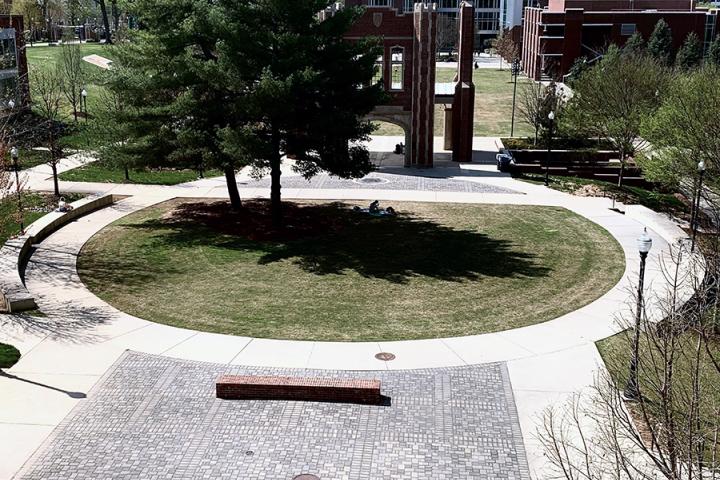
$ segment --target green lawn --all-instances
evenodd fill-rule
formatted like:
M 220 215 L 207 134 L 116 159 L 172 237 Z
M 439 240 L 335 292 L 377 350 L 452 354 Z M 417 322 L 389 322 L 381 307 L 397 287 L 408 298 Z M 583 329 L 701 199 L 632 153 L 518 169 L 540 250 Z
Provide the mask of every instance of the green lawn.
M 574 310 L 598 298 L 619 281 L 624 270 L 624 257 L 618 244 L 603 228 L 563 208 L 427 203 L 392 203 L 400 213 L 396 218 L 373 218 L 350 210 L 351 204 L 319 203 L 285 204 L 288 227 L 285 231 L 293 240 L 266 240 L 251 232 L 265 232 L 265 223 L 254 213 L 228 217 L 225 202 L 212 205 L 176 200 L 131 214 L 98 233 L 83 249 L 77 262 L 82 279 L 95 293 L 119 309 L 156 322 L 206 331 L 271 338 L 357 341 L 431 338 L 494 332 L 546 321 Z M 264 203 L 258 202 L 249 208 L 262 210 Z
M 23 192 L 22 197 L 23 208 L 25 212 L 24 221 L 26 227 L 33 222 L 56 208 L 56 201 L 53 195 L 46 194 Z M 8 238 L 19 233 L 20 229 L 16 214 L 17 210 L 17 197 L 12 195 L 0 200 L 0 245 L 6 242 Z M 84 195 L 76 194 L 70 194 L 62 196 L 68 202 L 72 202 L 80 199 Z
M 69 148 L 84 149 L 93 146 L 95 141 L 92 129 L 86 130 L 82 119 L 75 124 L 70 105 L 64 101 L 63 106 L 63 120 L 72 127 L 63 138 L 63 145 Z M 35 69 L 57 65 L 63 47 L 58 46 L 52 47 L 40 46 L 27 48 L 28 67 L 31 72 Z M 103 87 L 97 84 L 97 78 L 105 71 L 96 66 L 83 62 L 85 75 L 87 79 L 86 89 L 88 93 L 87 100 L 87 108 L 90 115 L 100 107 L 100 100 Z M 94 54 L 113 59 L 113 47 L 95 43 L 87 43 L 80 45 L 83 56 Z
M 625 204 L 637 204 L 645 206 L 653 210 L 672 214 L 676 216 L 682 216 L 688 213 L 688 206 L 671 193 L 660 192 L 632 186 L 619 187 L 614 183 L 582 178 L 559 176 L 549 176 L 549 187 L 567 193 L 575 194 L 584 189 L 591 187 L 596 196 L 602 196 L 615 199 Z M 531 183 L 538 184 L 544 184 L 544 175 L 536 174 L 524 174 L 515 178 Z
M 510 135 L 513 87 L 509 70 L 479 69 L 474 71 L 473 78 L 476 90 L 474 135 L 479 136 L 506 136 Z M 520 118 L 519 112 L 516 106 L 516 120 L 514 136 L 526 136 L 534 134 L 532 128 Z M 382 122 L 377 124 L 380 128 L 373 135 L 403 135 L 401 127 Z M 444 125 L 444 105 L 436 105 L 435 124 L 435 136 L 442 136 Z M 452 82 L 456 72 L 454 69 L 440 68 L 437 72 L 436 79 L 437 83 Z M 530 81 L 522 75 L 518 80 L 518 97 L 519 99 L 522 85 Z
M 11 345 L 0 343 L 0 367 L 5 369 L 10 368 L 20 359 L 20 352 L 16 348 Z
M 20 149 L 18 154 L 20 169 L 24 170 L 32 168 L 36 166 L 44 164 L 48 162 L 50 158 L 50 154 L 46 151 L 42 151 L 27 149 Z
M 690 329 L 674 338 L 677 346 L 674 354 L 672 371 L 673 379 L 672 387 L 673 405 L 678 411 L 676 421 L 680 424 L 685 421 L 689 409 L 692 387 L 695 378 L 699 379 L 700 391 L 700 417 L 709 419 L 708 426 L 712 427 L 720 400 L 720 377 L 703 345 L 699 354 L 696 350 L 698 343 L 696 334 Z M 661 422 L 661 389 L 665 378 L 664 352 L 671 352 L 670 348 L 664 349 L 658 335 L 652 339 L 643 333 L 640 338 L 639 378 L 641 391 L 646 401 L 648 414 Z M 624 388 L 629 377 L 629 365 L 631 356 L 633 330 L 627 330 L 597 343 L 597 347 L 616 386 L 620 389 Z M 720 363 L 720 337 L 716 337 L 709 345 L 710 352 Z M 630 404 L 631 411 L 635 413 L 636 421 L 640 424 L 644 422 L 636 406 Z M 695 355 L 700 357 L 699 375 L 695 376 Z M 712 439 L 715 433 L 709 430 L 706 438 Z M 707 449 L 712 450 L 712 442 L 708 440 Z M 666 341 L 670 344 L 670 336 Z
M 97 163 L 91 163 L 82 167 L 62 173 L 59 178 L 66 181 L 85 182 L 118 183 L 150 184 L 165 185 L 174 185 L 197 180 L 198 176 L 197 172 L 193 170 L 152 170 L 130 171 L 130 182 L 126 182 L 123 170 L 110 168 Z M 223 175 L 221 171 L 211 170 L 204 173 L 206 177 L 217 176 Z

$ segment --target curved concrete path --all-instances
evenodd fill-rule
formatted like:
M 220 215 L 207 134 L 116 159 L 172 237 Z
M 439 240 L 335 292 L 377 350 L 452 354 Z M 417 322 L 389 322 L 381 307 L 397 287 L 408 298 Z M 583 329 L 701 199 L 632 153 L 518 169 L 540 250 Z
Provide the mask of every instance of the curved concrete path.
M 669 245 L 683 239 L 684 233 L 670 221 L 642 207 L 629 207 L 626 216 L 613 212 L 608 199 L 576 197 L 511 179 L 479 165 L 434 170 L 434 175 L 493 185 L 519 192 L 514 194 L 389 190 L 285 189 L 283 197 L 323 199 L 496 203 L 563 206 L 605 227 L 620 242 L 626 257 L 626 271 L 622 281 L 594 303 L 549 322 L 504 332 L 456 338 L 409 341 L 348 343 L 283 341 L 212 334 L 159 325 L 118 311 L 91 294 L 80 281 L 75 268 L 76 257 L 83 244 L 104 226 L 134 211 L 174 197 L 224 197 L 225 191 L 210 180 L 177 187 L 99 186 L 114 193 L 134 195 L 109 208 L 91 214 L 63 228 L 40 244 L 29 262 L 25 281 L 47 317 L 2 317 L 0 340 L 15 344 L 24 356 L 9 373 L 19 378 L 0 377 L 0 388 L 5 393 L 0 399 L 0 437 L 12 439 L 10 452 L 0 445 L 0 458 L 9 459 L 0 466 L 0 479 L 9 478 L 78 401 L 76 392 L 86 392 L 126 349 L 193 360 L 259 366 L 322 369 L 372 370 L 441 367 L 490 362 L 507 362 L 532 471 L 539 472 L 544 460 L 534 438 L 536 416 L 548 405 L 591 384 L 595 370 L 601 367 L 594 342 L 620 330 L 615 318 L 627 309 L 628 289 L 637 277 L 638 259 L 635 240 L 646 226 L 655 244 L 648 261 L 647 278 L 648 292 L 659 292 L 664 284 L 660 264 L 668 259 Z M 245 198 L 267 195 L 266 189 L 245 188 L 240 191 Z M 394 353 L 397 358 L 389 363 L 377 360 L 374 355 L 382 351 Z M 659 311 L 650 303 L 650 315 L 659 316 Z M 682 268 L 692 268 L 688 261 Z

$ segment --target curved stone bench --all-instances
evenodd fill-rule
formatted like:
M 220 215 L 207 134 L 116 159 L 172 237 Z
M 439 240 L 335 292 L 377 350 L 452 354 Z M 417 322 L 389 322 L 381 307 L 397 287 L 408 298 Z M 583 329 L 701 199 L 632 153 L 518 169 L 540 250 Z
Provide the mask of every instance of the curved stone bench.
M 37 220 L 27 228 L 24 235 L 8 240 L 0 250 L 0 312 L 17 312 L 37 308 L 34 298 L 26 288 L 23 279 L 22 271 L 32 247 L 63 226 L 82 216 L 110 205 L 122 198 L 116 195 L 104 195 L 99 197 L 91 196 L 72 203 L 73 210 L 66 212 L 51 212 Z

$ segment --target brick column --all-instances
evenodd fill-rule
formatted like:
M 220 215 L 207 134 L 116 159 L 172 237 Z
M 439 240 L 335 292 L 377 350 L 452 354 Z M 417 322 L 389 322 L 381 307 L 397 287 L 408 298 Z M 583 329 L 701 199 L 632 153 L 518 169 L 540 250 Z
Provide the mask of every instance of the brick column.
M 451 106 L 446 106 L 444 110 L 444 150 L 452 150 L 453 146 L 452 141 L 453 130 L 452 129 L 452 123 L 453 111 Z
M 582 50 L 582 34 L 583 28 L 584 10 L 580 8 L 570 8 L 565 10 L 565 18 L 564 37 L 561 64 L 560 62 L 559 80 L 562 80 L 562 75 L 567 74 L 577 58 L 581 56 Z
M 474 24 L 474 8 L 471 3 L 464 1 L 459 6 L 458 32 L 459 31 L 458 73 L 453 106 L 453 118 L 452 125 L 453 129 L 452 140 L 453 153 L 452 160 L 458 162 L 472 162 L 472 151 L 474 120 L 475 88 L 473 81 Z
M 409 165 L 405 166 L 428 167 L 433 167 L 434 104 L 435 90 L 435 61 L 437 14 L 434 3 L 416 3 L 414 7 L 414 33 L 412 67 L 413 72 L 411 120 L 410 135 L 411 139 Z

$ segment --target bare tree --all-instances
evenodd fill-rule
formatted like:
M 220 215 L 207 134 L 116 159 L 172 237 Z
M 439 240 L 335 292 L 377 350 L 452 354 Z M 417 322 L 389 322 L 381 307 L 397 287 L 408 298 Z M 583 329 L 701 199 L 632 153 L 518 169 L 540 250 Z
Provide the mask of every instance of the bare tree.
M 716 327 L 717 297 L 714 285 L 701 279 L 717 278 L 716 257 L 713 252 L 709 261 L 690 256 L 687 246 L 673 248 L 670 260 L 661 265 L 667 288 L 660 298 L 648 299 L 662 314 L 649 316 L 643 309 L 639 328 L 638 383 L 640 395 L 631 402 L 624 398 L 622 389 L 629 376 L 627 365 L 635 339 L 634 320 L 620 338 L 613 340 L 614 347 L 606 351 L 604 356 L 609 372 L 600 373 L 590 396 L 574 396 L 565 408 L 547 410 L 538 433 L 554 476 L 568 480 L 633 479 L 703 480 L 720 478 L 720 398 L 717 387 L 720 383 L 720 351 Z M 694 296 L 684 304 L 682 300 L 685 291 L 695 291 Z M 711 277 L 700 275 L 703 271 Z
M 31 77 L 31 84 L 33 91 L 33 98 L 37 112 L 45 119 L 41 128 L 45 135 L 45 141 L 50 152 L 48 164 L 53 171 L 54 191 L 56 197 L 60 195 L 58 179 L 57 166 L 62 156 L 62 150 L 59 143 L 60 134 L 62 127 L 61 123 L 63 90 L 62 85 L 62 76 L 57 68 L 40 68 L 32 70 Z
M 524 85 L 521 90 L 518 108 L 521 116 L 524 120 L 534 128 L 534 145 L 536 145 L 542 129 L 546 126 L 548 112 L 553 111 L 557 117 L 564 104 L 565 99 L 558 91 L 556 84 L 552 83 L 548 85 L 544 85 L 540 82 L 531 82 Z
M 74 120 L 77 122 L 78 118 L 78 109 L 81 105 L 82 98 L 81 93 L 85 79 L 84 77 L 81 47 L 79 42 L 65 42 L 61 47 L 61 53 L 58 66 L 61 77 L 61 84 L 62 92 L 72 108 Z
M 499 32 L 497 36 L 493 41 L 493 48 L 500 57 L 500 68 L 502 71 L 503 59 L 509 62 L 511 62 L 519 57 L 519 48 L 517 44 L 513 39 L 511 33 L 506 29 L 504 29 Z

